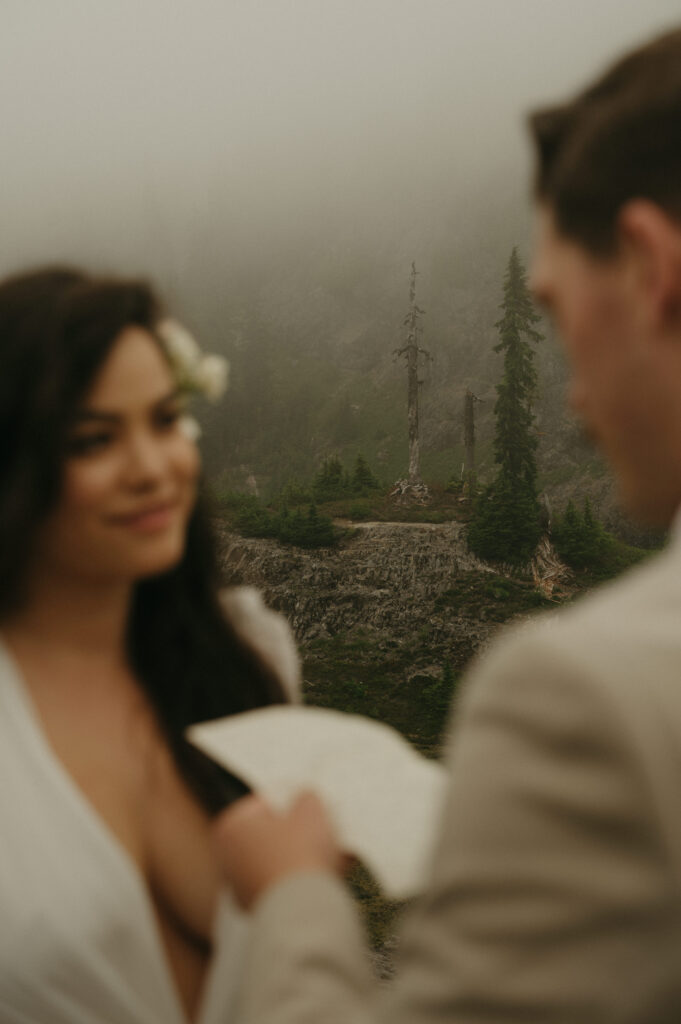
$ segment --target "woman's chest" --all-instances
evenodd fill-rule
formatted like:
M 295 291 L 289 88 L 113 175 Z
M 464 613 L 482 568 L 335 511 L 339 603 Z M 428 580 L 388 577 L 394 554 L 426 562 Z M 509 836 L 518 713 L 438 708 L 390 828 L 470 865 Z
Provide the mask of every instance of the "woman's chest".
M 119 702 L 81 707 L 79 714 L 63 714 L 47 707 L 41 709 L 44 731 L 52 749 L 87 804 L 105 837 L 123 846 L 130 872 L 137 872 L 145 884 L 159 943 L 187 1016 L 194 1017 L 212 950 L 211 943 L 220 882 L 211 851 L 208 821 L 181 778 L 154 719 L 142 705 Z
M 172 889 L 191 893 L 205 903 L 205 890 L 190 881 L 183 885 L 183 875 L 206 877 L 208 882 L 216 880 L 210 848 L 208 819 L 179 773 L 158 720 L 147 699 L 134 680 L 124 676 L 106 687 L 54 685 L 34 688 L 33 697 L 47 743 L 96 814 L 124 846 L 155 890 L 163 891 L 166 879 L 172 879 Z

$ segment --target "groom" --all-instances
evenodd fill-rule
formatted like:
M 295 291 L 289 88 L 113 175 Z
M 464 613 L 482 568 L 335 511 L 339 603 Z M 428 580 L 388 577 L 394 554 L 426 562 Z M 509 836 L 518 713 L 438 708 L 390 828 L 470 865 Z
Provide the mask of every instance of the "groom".
M 644 523 L 673 527 L 668 550 L 570 609 L 511 634 L 478 663 L 470 676 L 448 755 L 450 786 L 428 888 L 404 921 L 397 980 L 378 991 L 369 972 L 352 901 L 335 873 L 341 857 L 321 806 L 308 794 L 284 817 L 250 797 L 221 816 L 216 833 L 225 873 L 254 920 L 239 1024 L 613 1024 L 620 1021 L 662 1024 L 681 1020 L 681 58 L 680 29 L 630 54 L 576 99 L 530 118 L 537 156 L 538 234 L 531 278 L 535 296 L 555 321 L 572 369 L 570 403 L 613 467 L 625 505 Z

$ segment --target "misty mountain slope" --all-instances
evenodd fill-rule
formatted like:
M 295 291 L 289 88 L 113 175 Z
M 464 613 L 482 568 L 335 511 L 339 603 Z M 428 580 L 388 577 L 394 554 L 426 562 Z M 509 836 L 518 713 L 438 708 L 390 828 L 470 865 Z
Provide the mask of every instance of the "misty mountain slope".
M 294 260 L 274 263 L 263 279 L 224 296 L 221 304 L 202 311 L 206 333 L 231 360 L 231 387 L 224 404 L 200 411 L 205 430 L 204 448 L 208 473 L 233 489 L 242 489 L 248 477 L 254 477 L 262 494 L 272 493 L 293 479 L 310 480 L 325 457 L 336 453 L 349 466 L 361 451 L 376 474 L 388 484 L 405 475 L 407 462 L 406 366 L 393 354 L 405 341 L 403 322 L 408 306 L 408 259 L 378 249 L 375 263 L 350 247 L 327 245 Z M 482 483 L 493 474 L 494 407 L 502 360 L 494 351 L 509 228 L 503 225 L 485 240 L 467 244 L 466 238 L 442 239 L 418 262 L 417 300 L 425 310 L 423 344 L 433 358 L 422 362 L 420 398 L 422 471 L 425 478 L 446 481 L 460 474 L 463 460 L 463 403 L 467 387 L 482 400 L 476 405 L 477 465 Z M 565 409 L 566 371 L 558 342 L 549 326 L 545 324 L 546 339 L 535 347 L 539 380 L 536 402 L 540 483 L 559 508 L 572 496 L 589 495 L 607 523 L 619 520 L 610 479 L 602 461 L 592 454 Z

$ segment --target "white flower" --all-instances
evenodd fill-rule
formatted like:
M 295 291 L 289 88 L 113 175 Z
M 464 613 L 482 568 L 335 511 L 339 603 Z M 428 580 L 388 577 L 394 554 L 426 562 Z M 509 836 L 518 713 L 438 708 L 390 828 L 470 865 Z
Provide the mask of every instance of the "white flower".
M 185 395 L 198 392 L 212 401 L 218 400 L 226 389 L 229 367 L 227 360 L 221 356 L 213 355 L 203 355 L 194 337 L 179 323 L 173 319 L 168 318 L 156 325 L 155 332 L 167 356 L 178 390 Z M 198 441 L 202 433 L 200 425 L 193 416 L 185 413 L 180 418 L 179 425 L 181 432 L 192 442 Z
M 156 331 L 175 370 L 184 378 L 191 378 L 195 369 L 201 358 L 201 352 L 195 338 L 180 323 L 168 317 L 156 326 Z
M 211 401 L 216 401 L 222 396 L 227 387 L 229 364 L 225 358 L 217 355 L 205 355 L 199 362 L 192 375 L 196 388 Z
M 201 426 L 194 417 L 188 414 L 183 414 L 179 420 L 179 429 L 188 440 L 195 442 L 199 440 L 202 434 Z

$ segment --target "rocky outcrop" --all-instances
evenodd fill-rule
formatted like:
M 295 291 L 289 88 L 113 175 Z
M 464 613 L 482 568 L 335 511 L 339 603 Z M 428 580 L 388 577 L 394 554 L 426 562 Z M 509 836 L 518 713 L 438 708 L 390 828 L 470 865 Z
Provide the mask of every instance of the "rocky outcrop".
M 463 643 L 469 650 L 477 647 L 494 628 L 494 623 L 476 620 L 448 608 L 437 610 L 437 598 L 449 590 L 463 573 L 477 572 L 497 576 L 467 549 L 463 524 L 453 522 L 444 524 L 371 523 L 357 524 L 352 534 L 339 548 L 310 551 L 284 546 L 273 540 L 243 538 L 234 534 L 224 534 L 224 565 L 228 582 L 253 584 L 262 590 L 267 603 L 285 614 L 301 644 L 364 627 L 392 646 L 420 633 L 432 649 L 445 652 Z

